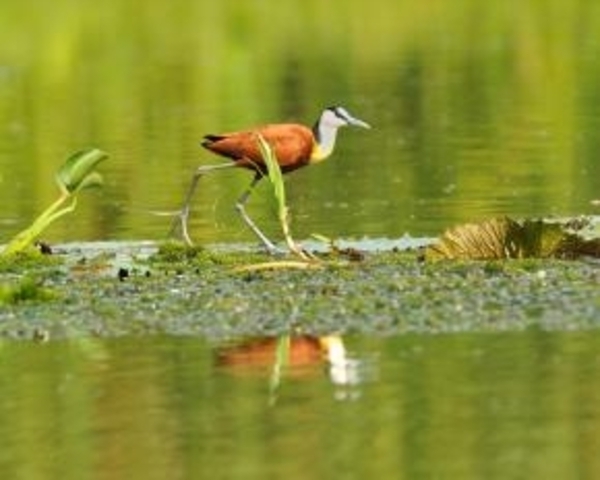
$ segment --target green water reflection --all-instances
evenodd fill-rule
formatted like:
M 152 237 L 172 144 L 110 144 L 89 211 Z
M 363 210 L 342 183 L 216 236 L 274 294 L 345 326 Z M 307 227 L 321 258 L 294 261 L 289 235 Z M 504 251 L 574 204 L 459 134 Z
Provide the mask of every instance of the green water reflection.
M 511 215 L 581 214 L 591 212 L 590 201 L 600 195 L 599 139 L 600 5 L 594 0 L 575 2 L 480 2 L 338 1 L 266 2 L 231 0 L 215 2 L 182 0 L 166 1 L 108 0 L 96 4 L 59 0 L 45 4 L 28 0 L 4 0 L 0 20 L 0 220 L 3 236 L 18 230 L 55 196 L 51 176 L 66 154 L 92 144 L 113 154 L 105 169 L 107 184 L 103 192 L 82 202 L 75 221 L 58 224 L 49 234 L 50 240 L 163 238 L 169 222 L 147 212 L 177 208 L 194 167 L 214 161 L 197 146 L 202 134 L 265 122 L 294 119 L 311 124 L 322 107 L 339 102 L 376 127 L 369 135 L 344 132 L 333 158 L 324 164 L 295 174 L 288 191 L 298 238 L 317 232 L 330 236 L 370 236 L 429 235 L 454 222 L 504 213 Z M 193 234 L 199 241 L 251 241 L 230 206 L 249 179 L 243 172 L 230 172 L 204 183 L 194 205 Z M 276 230 L 263 192 L 250 202 L 256 220 Z
M 1 346 L 0 447 L 0 474 L 1 478 L 55 479 L 108 478 L 112 479 L 193 478 L 466 478 L 597 478 L 600 473 L 600 388 L 596 380 L 600 375 L 600 335 L 593 333 L 528 333 L 521 334 L 386 338 L 356 338 L 346 341 L 354 357 L 365 362 L 365 380 L 346 401 L 341 401 L 323 369 L 312 369 L 308 374 L 284 378 L 277 404 L 268 406 L 268 369 L 248 374 L 216 365 L 213 347 L 200 339 L 148 338 L 41 344 L 8 343 Z

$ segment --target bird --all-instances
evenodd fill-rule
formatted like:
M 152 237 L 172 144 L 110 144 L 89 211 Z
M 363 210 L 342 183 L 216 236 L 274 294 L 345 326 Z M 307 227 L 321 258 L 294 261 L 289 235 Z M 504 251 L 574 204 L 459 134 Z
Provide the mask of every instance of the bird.
M 260 135 L 271 148 L 283 174 L 289 173 L 306 166 L 321 162 L 332 154 L 335 146 L 338 129 L 344 126 L 353 126 L 370 129 L 369 124 L 353 116 L 342 106 L 332 106 L 324 109 L 312 128 L 294 123 L 268 124 L 244 130 L 218 134 L 207 134 L 202 139 L 201 146 L 219 156 L 228 158 L 231 162 L 200 166 L 195 172 L 174 226 L 175 229 L 179 223 L 184 241 L 189 245 L 194 245 L 187 229 L 191 203 L 200 178 L 209 173 L 231 168 L 243 168 L 254 172 L 254 176 L 250 184 L 243 192 L 236 202 L 236 209 L 244 222 L 260 240 L 269 253 L 275 254 L 279 251 L 275 245 L 257 226 L 246 212 L 245 206 L 254 188 L 267 173 L 267 168 L 262 156 L 258 141 Z

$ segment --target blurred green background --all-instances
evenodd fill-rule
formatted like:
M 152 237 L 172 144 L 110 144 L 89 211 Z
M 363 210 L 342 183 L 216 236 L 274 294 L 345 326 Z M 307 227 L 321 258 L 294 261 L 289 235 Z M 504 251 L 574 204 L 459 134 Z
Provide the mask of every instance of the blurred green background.
M 453 223 L 504 214 L 518 217 L 599 213 L 589 202 L 600 197 L 599 133 L 600 113 L 600 6 L 599 2 L 430 0 L 426 2 L 390 0 L 276 2 L 252 0 L 199 1 L 111 0 L 100 2 L 65 0 L 43 3 L 28 0 L 4 0 L 0 20 L 0 233 L 3 241 L 24 226 L 56 196 L 52 176 L 67 155 L 82 147 L 97 146 L 112 156 L 104 166 L 105 188 L 84 198 L 74 216 L 46 232 L 50 241 L 165 238 L 171 220 L 152 213 L 177 209 L 196 166 L 221 161 L 199 147 L 201 135 L 266 123 L 292 120 L 312 124 L 323 107 L 339 103 L 375 127 L 372 131 L 343 130 L 334 155 L 324 164 L 288 176 L 288 191 L 295 235 L 300 239 L 316 232 L 332 237 L 432 236 Z M 194 202 L 191 235 L 200 242 L 253 240 L 233 211 L 232 204 L 251 178 L 248 172 L 233 171 L 204 178 Z M 277 231 L 264 185 L 250 201 L 249 211 L 270 235 Z

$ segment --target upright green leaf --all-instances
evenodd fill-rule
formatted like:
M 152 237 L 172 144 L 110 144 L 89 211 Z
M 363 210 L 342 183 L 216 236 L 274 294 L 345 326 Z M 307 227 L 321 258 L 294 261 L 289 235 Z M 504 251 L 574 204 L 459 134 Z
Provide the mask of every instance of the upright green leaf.
M 98 186 L 102 184 L 102 177 L 95 169 L 99 163 L 107 158 L 107 153 L 97 149 L 86 149 L 78 152 L 69 157 L 56 173 L 56 180 L 60 190 L 60 197 L 37 217 L 31 225 L 13 237 L 0 253 L 2 255 L 10 255 L 21 251 L 28 247 L 49 225 L 59 218 L 73 211 L 77 204 L 77 193 L 81 190 Z
M 79 151 L 69 157 L 57 172 L 56 177 L 57 183 L 63 192 L 73 193 L 85 188 L 101 184 L 101 177 L 95 170 L 99 163 L 109 157 L 106 153 L 98 149 L 93 148 Z
M 273 187 L 275 196 L 277 203 L 279 215 L 281 217 L 286 208 L 285 187 L 284 186 L 283 175 L 276 157 L 271 147 L 261 134 L 257 135 L 258 142 L 262 157 L 267 167 L 268 177 Z
M 288 219 L 288 209 L 286 203 L 285 187 L 283 179 L 283 175 L 280 168 L 279 163 L 271 147 L 261 135 L 257 133 L 257 140 L 262 157 L 267 167 L 268 174 L 268 178 L 273 188 L 274 196 L 277 206 L 277 216 L 283 232 L 284 237 L 290 251 L 304 259 L 309 258 L 309 255 L 300 248 L 293 240 L 290 233 L 290 229 Z

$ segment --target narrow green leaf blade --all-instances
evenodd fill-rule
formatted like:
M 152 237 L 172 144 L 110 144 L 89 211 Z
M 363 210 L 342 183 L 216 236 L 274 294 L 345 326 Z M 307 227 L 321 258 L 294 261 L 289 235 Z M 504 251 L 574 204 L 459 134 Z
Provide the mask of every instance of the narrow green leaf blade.
M 264 161 L 267 167 L 268 177 L 273 187 L 275 196 L 280 210 L 286 203 L 283 176 L 279 164 L 271 147 L 261 134 L 257 135 L 259 147 Z

